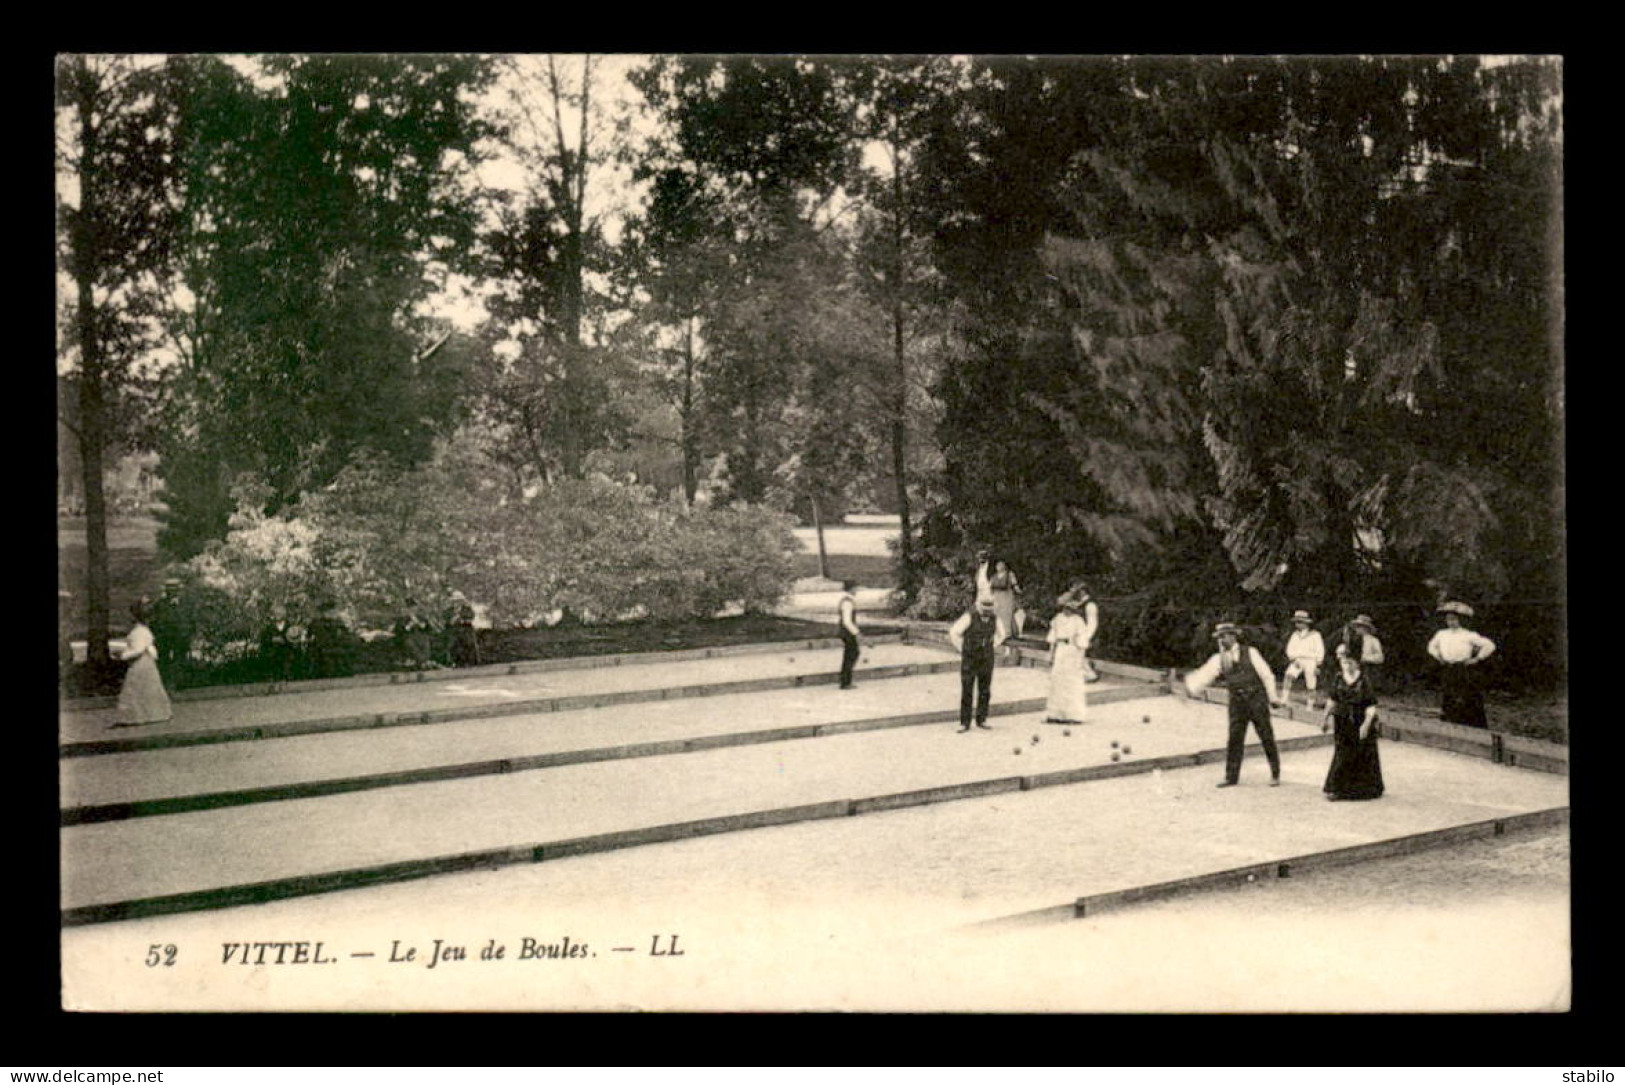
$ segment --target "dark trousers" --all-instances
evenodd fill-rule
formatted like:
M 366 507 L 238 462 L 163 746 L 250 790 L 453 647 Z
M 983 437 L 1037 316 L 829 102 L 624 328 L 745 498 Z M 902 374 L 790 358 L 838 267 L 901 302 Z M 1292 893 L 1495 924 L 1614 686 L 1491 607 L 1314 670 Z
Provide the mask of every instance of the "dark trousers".
M 991 656 L 984 660 L 967 659 L 962 662 L 962 690 L 960 710 L 961 727 L 969 726 L 972 721 L 973 699 L 974 703 L 974 720 L 978 723 L 985 723 L 989 713 L 992 680 L 994 669 L 994 661 Z
M 1476 665 L 1462 664 L 1443 664 L 1441 677 L 1442 693 L 1441 716 L 1444 721 L 1473 727 L 1488 728 L 1483 691 L 1477 680 Z
M 448 631 L 448 653 L 454 667 L 477 666 L 480 662 L 476 629 L 470 624 L 458 624 L 450 627 Z
M 851 687 L 853 683 L 853 671 L 860 654 L 859 642 L 858 637 L 842 627 L 840 634 L 843 644 L 843 653 L 840 672 L 839 684 L 841 688 Z
M 1229 728 L 1226 755 L 1226 781 L 1238 782 L 1248 724 L 1252 724 L 1259 736 L 1273 776 L 1280 776 L 1280 762 L 1274 736 L 1267 694 L 1261 687 L 1255 690 L 1231 691 L 1229 699 Z

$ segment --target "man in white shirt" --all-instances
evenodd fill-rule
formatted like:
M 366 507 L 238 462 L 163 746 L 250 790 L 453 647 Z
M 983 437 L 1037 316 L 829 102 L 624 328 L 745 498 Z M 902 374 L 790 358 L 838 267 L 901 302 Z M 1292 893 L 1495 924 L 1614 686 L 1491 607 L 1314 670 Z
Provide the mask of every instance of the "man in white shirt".
M 951 644 L 961 655 L 962 693 L 960 711 L 960 733 L 967 732 L 972 725 L 974 701 L 974 722 L 979 729 L 989 730 L 993 728 L 986 722 L 990 709 L 991 685 L 997 648 L 1009 637 L 1005 624 L 997 617 L 992 597 L 978 599 L 971 610 L 962 615 L 949 630 L 948 635 Z
M 1446 627 L 1438 631 L 1427 646 L 1428 654 L 1441 664 L 1441 717 L 1447 722 L 1488 729 L 1482 689 L 1475 668 L 1497 650 L 1495 644 L 1486 637 L 1463 626 L 1462 618 L 1474 616 L 1473 608 L 1461 602 L 1451 601 L 1440 605 Z
M 1219 622 L 1214 633 L 1219 650 L 1201 667 L 1186 677 L 1185 688 L 1193 697 L 1221 678 L 1228 693 L 1229 732 L 1227 744 L 1225 778 L 1216 786 L 1222 788 L 1238 785 L 1247 727 L 1250 722 L 1258 734 L 1271 770 L 1270 786 L 1280 786 L 1280 762 L 1271 720 L 1270 705 L 1277 699 L 1273 673 L 1256 649 L 1240 643 L 1241 630 L 1232 622 Z
M 1290 698 L 1291 685 L 1300 674 L 1305 681 L 1307 706 L 1313 711 L 1317 700 L 1318 673 L 1325 656 L 1325 646 L 1321 634 L 1312 628 L 1312 619 L 1306 610 L 1297 610 L 1291 618 L 1295 630 L 1288 638 L 1285 649 L 1288 664 L 1282 676 L 1279 703 L 1284 705 Z
M 843 594 L 838 603 L 839 631 L 844 646 L 838 687 L 843 690 L 853 688 L 853 671 L 860 654 L 860 631 L 855 619 L 856 603 L 854 592 L 856 581 L 848 579 L 843 582 Z

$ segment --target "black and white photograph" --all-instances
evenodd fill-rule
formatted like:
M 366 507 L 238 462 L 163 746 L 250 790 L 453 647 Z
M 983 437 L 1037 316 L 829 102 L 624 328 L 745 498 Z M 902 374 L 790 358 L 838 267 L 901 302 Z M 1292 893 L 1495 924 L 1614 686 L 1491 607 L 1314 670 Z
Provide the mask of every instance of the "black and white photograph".
M 940 1014 L 1564 1014 L 1573 1010 L 1565 458 L 1563 57 L 1519 54 L 61 53 L 54 55 L 59 882 L 61 1010 L 87 1013 L 808 1012 Z

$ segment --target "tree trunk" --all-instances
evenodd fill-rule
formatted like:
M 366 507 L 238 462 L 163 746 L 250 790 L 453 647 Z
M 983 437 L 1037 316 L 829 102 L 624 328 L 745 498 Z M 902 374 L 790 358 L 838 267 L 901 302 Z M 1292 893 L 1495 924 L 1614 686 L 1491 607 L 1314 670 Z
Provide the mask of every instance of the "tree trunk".
M 681 431 L 681 440 L 684 495 L 687 506 L 692 508 L 697 495 L 698 469 L 698 449 L 693 417 L 694 405 L 694 321 L 692 316 L 687 323 L 686 330 L 682 396 L 679 420 Z
M 892 284 L 893 349 L 896 385 L 894 395 L 891 437 L 893 467 L 900 531 L 898 555 L 900 587 L 905 598 L 912 599 L 916 589 L 912 555 L 912 532 L 907 483 L 906 455 L 907 435 L 907 370 L 905 352 L 904 268 L 902 203 L 903 195 L 900 149 L 894 140 L 892 148 L 893 162 L 893 210 L 894 276 Z
M 820 505 L 816 494 L 809 494 L 816 535 L 819 564 L 819 578 L 826 580 L 830 579 L 827 553 Z
M 100 376 L 87 365 L 80 384 L 80 449 L 86 523 L 88 638 L 87 661 L 93 674 L 110 669 L 110 584 L 106 505 L 103 474 L 106 440 L 106 424 Z M 81 315 L 81 328 L 85 328 L 85 318 Z
M 99 261 L 99 252 L 96 161 L 98 152 L 91 102 L 81 104 L 80 232 L 75 245 L 75 277 L 78 294 L 76 318 L 80 349 L 80 418 L 79 437 L 86 518 L 88 643 L 87 663 L 92 675 L 106 675 L 110 670 L 110 584 L 106 505 L 103 473 L 107 442 L 107 422 L 101 350 L 96 321 L 94 290 Z

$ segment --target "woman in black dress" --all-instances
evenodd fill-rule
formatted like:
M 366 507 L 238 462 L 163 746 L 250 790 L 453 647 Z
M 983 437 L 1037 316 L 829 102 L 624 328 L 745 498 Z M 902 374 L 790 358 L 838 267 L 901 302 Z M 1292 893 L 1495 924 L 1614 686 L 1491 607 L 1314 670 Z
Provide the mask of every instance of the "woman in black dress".
M 1375 728 L 1377 720 L 1376 700 L 1369 676 L 1362 671 L 1358 643 L 1337 645 L 1337 667 L 1329 686 L 1326 719 L 1334 728 L 1334 756 L 1323 789 L 1329 801 L 1366 800 L 1380 798 L 1384 791 Z

